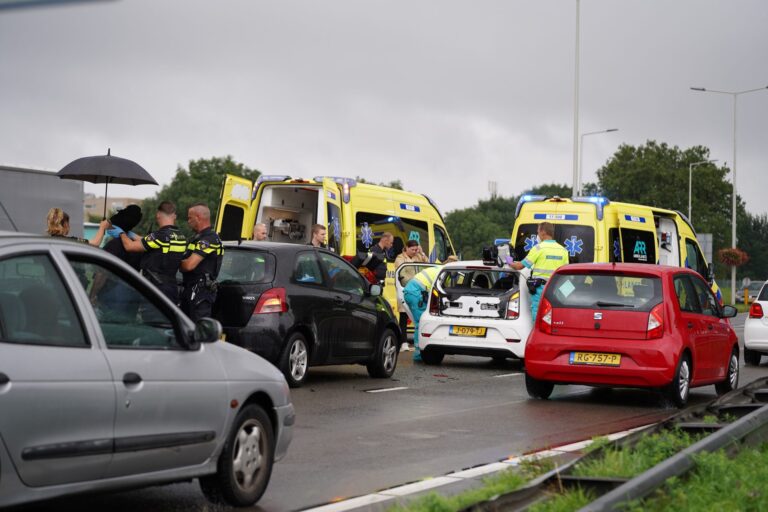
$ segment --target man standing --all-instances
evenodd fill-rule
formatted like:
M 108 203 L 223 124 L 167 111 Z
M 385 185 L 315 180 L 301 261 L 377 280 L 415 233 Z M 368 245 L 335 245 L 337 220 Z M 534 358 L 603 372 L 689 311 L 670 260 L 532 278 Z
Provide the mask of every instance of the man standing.
M 266 224 L 262 223 L 255 223 L 253 230 L 253 241 L 267 241 L 267 229 Z
M 544 285 L 555 271 L 561 266 L 568 264 L 569 258 L 568 251 L 554 240 L 554 224 L 547 222 L 541 222 L 538 227 L 537 234 L 540 241 L 529 252 L 522 262 L 512 262 L 511 267 L 520 271 L 523 267 L 531 269 L 531 279 L 535 280 L 535 289 L 531 294 L 531 308 L 532 318 L 535 323 L 539 304 Z
M 389 251 L 392 247 L 394 242 L 394 237 L 392 233 L 386 232 L 382 234 L 382 235 L 378 243 L 373 246 L 370 251 L 381 262 L 374 270 L 374 274 L 378 282 L 385 282 L 388 263 L 390 261 L 389 256 Z
M 325 239 L 326 241 L 326 233 L 327 231 L 324 225 L 318 224 L 313 224 L 311 231 L 311 239 L 309 245 L 319 248 L 325 248 L 326 246 Z
M 130 253 L 145 253 L 141 259 L 140 266 L 142 274 L 175 304 L 179 304 L 178 289 L 176 277 L 182 259 L 187 248 L 186 238 L 175 224 L 176 218 L 176 209 L 174 203 L 170 201 L 162 201 L 158 206 L 155 216 L 155 221 L 160 228 L 142 238 L 132 239 L 124 232 L 118 233 L 124 249 Z
M 216 297 L 216 282 L 223 257 L 223 247 L 218 234 L 212 229 L 210 219 L 210 209 L 203 203 L 198 203 L 191 206 L 188 211 L 188 224 L 197 234 L 189 241 L 185 255 L 180 264 L 180 268 L 183 274 L 184 287 L 181 300 L 181 308 L 194 322 L 201 318 L 211 316 L 212 307 Z

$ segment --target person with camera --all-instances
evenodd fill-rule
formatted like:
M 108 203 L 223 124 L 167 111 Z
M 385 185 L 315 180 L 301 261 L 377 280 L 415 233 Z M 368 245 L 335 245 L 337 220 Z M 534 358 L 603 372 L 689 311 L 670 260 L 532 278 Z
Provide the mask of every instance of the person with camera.
M 516 270 L 527 268 L 531 270 L 531 278 L 529 282 L 529 289 L 531 293 L 531 309 L 532 317 L 535 322 L 541 296 L 544 286 L 555 270 L 569 262 L 569 255 L 567 250 L 554 239 L 554 225 L 549 222 L 541 222 L 538 226 L 537 233 L 539 241 L 528 253 L 521 262 L 511 262 L 510 267 Z

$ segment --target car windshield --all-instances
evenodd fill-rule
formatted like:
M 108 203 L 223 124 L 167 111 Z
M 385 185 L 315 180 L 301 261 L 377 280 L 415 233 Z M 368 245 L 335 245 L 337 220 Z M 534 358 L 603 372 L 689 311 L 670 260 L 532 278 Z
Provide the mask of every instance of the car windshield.
M 755 281 L 749 284 L 748 288 L 750 293 L 758 293 L 761 289 L 763 287 L 764 281 Z
M 661 280 L 657 277 L 642 276 L 614 273 L 576 273 L 572 274 L 562 273 L 554 276 L 547 287 L 545 296 L 554 307 L 574 308 L 613 309 L 624 309 L 638 311 L 648 311 L 662 300 Z
M 273 281 L 275 272 L 275 259 L 273 255 L 264 251 L 232 248 L 226 246 L 223 257 L 221 269 L 217 280 L 222 283 L 232 282 L 239 283 L 263 283 Z
M 505 272 L 499 269 L 480 269 L 467 267 L 467 268 L 444 269 L 437 278 L 437 285 L 440 291 L 450 296 L 472 295 L 495 296 L 504 295 L 518 288 L 518 274 L 514 272 Z

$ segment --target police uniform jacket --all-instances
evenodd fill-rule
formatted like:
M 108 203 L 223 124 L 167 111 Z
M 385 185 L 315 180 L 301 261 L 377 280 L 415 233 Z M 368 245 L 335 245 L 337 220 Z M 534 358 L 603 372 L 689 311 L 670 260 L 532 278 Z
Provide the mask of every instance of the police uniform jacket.
M 220 269 L 223 256 L 223 247 L 219 236 L 210 226 L 200 232 L 190 239 L 187 245 L 187 256 L 193 254 L 198 254 L 204 259 L 191 271 L 185 272 L 183 278 L 185 284 L 197 282 L 203 280 L 207 274 L 212 279 L 216 279 Z
M 141 270 L 150 272 L 150 278 L 156 277 L 167 282 L 175 282 L 180 263 L 187 249 L 187 243 L 185 235 L 174 225 L 167 225 L 145 236 L 141 241 L 145 251 L 141 261 Z

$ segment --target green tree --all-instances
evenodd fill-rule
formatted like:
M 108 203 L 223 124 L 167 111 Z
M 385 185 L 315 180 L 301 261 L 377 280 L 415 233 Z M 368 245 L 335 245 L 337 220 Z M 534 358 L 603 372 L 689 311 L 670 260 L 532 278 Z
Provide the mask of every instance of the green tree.
M 190 161 L 187 169 L 179 166 L 174 177 L 170 183 L 166 185 L 154 196 L 145 200 L 142 207 L 143 217 L 141 224 L 137 228 L 137 232 L 146 233 L 158 227 L 154 223 L 154 215 L 160 202 L 166 200 L 171 200 L 176 205 L 178 218 L 177 223 L 188 236 L 192 234 L 186 223 L 186 212 L 189 206 L 195 203 L 200 202 L 207 204 L 211 210 L 212 222 L 215 222 L 218 211 L 222 187 L 226 174 L 232 174 L 251 180 L 256 180 L 261 173 L 257 170 L 248 168 L 244 164 L 235 162 L 231 156 L 194 160 Z
M 689 164 L 711 159 L 709 149 L 703 146 L 696 146 L 683 150 L 678 147 L 648 140 L 644 146 L 621 145 L 611 159 L 597 173 L 599 183 L 596 187 L 611 200 L 641 204 L 680 211 L 687 215 L 688 201 Z M 693 170 L 692 191 L 692 219 L 697 232 L 713 234 L 713 252 L 724 247 L 730 247 L 731 185 L 728 179 L 729 169 L 725 166 L 718 166 L 713 163 L 699 165 Z M 744 203 L 738 198 L 739 217 L 746 217 Z M 720 266 L 717 271 L 722 272 L 725 268 Z

